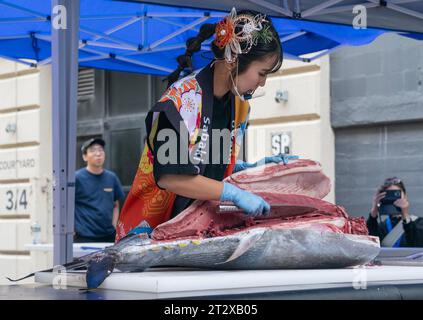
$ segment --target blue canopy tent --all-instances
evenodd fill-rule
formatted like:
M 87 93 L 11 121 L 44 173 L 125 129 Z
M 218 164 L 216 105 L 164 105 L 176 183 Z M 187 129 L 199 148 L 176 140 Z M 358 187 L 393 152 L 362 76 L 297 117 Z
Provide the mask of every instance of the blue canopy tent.
M 324 22 L 340 24 L 351 26 L 353 19 L 357 14 L 356 10 L 360 8 L 366 8 L 367 24 L 368 27 L 399 31 L 422 33 L 423 29 L 422 18 L 423 20 L 423 4 L 421 0 L 234 0 L 230 1 L 224 0 L 182 0 L 177 2 L 173 0 L 116 0 L 119 1 L 127 1 L 195 8 L 210 10 L 218 10 L 229 11 L 232 7 L 241 8 L 246 8 L 257 11 L 276 17 L 286 17 L 298 20 Z
M 227 13 L 220 11 L 162 6 L 158 5 L 106 0 L 80 0 L 79 66 L 160 75 L 166 75 L 176 67 L 175 57 L 183 53 L 186 39 L 196 35 L 202 23 L 213 23 L 218 21 Z M 32 62 L 23 61 L 32 65 L 43 65 L 51 62 L 51 52 L 52 32 L 51 28 L 52 12 L 50 1 L 14 0 L 16 1 L 0 1 L 0 56 L 21 61 L 29 58 Z M 355 29 L 351 26 L 307 21 L 278 17 L 273 19 L 284 46 L 284 53 L 288 58 L 295 59 L 313 60 L 341 46 L 352 45 L 356 46 L 368 44 L 381 34 L 390 31 L 376 28 L 362 29 Z M 205 65 L 212 57 L 210 50 L 210 40 L 205 43 L 200 54 L 195 55 L 194 65 L 199 68 Z M 301 57 L 302 55 L 318 52 L 315 56 L 307 59 Z
M 200 1 L 190 0 L 177 2 L 183 7 L 157 5 L 161 3 L 173 5 L 173 1 L 161 0 L 144 2 L 134 1 L 128 2 L 108 0 L 58 0 L 44 1 L 22 0 L 0 0 L 0 56 L 36 67 L 52 62 L 53 70 L 53 173 L 55 183 L 53 192 L 54 232 L 54 264 L 61 264 L 72 260 L 72 241 L 73 227 L 77 92 L 77 74 L 79 66 L 166 76 L 175 69 L 177 56 L 184 52 L 186 39 L 197 34 L 202 23 L 219 21 L 234 5 L 238 8 L 250 8 L 271 14 L 283 44 L 285 57 L 306 61 L 314 60 L 342 46 L 368 44 L 384 32 L 395 32 L 418 39 L 423 39 L 423 1 L 408 0 L 378 1 L 284 1 L 274 0 Z M 369 29 L 355 29 L 346 22 L 354 20 L 351 11 L 355 4 L 360 4 L 369 9 Z M 209 39 L 202 47 L 201 53 L 194 56 L 193 66 L 199 69 L 212 59 Z M 53 28 L 54 22 L 60 22 L 59 27 Z M 389 19 L 383 16 L 389 10 Z

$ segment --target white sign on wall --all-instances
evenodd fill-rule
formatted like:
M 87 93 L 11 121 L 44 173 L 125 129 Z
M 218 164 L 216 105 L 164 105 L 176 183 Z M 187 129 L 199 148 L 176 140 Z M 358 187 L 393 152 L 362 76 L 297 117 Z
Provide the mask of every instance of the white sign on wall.
M 271 136 L 271 145 L 272 153 L 273 155 L 284 154 L 290 154 L 292 150 L 292 139 L 291 132 L 280 132 L 278 133 L 272 133 Z
M 33 187 L 29 182 L 24 184 L 12 184 L 0 185 L 0 215 L 27 215 L 31 213 L 31 210 L 33 198 Z
M 0 150 L 0 180 L 25 179 L 39 176 L 39 147 L 37 146 L 35 147 L 28 147 L 16 149 L 16 148 Z
M 0 114 L 0 145 L 12 145 L 18 143 L 35 143 L 33 142 L 40 143 L 40 111 L 37 109 L 35 110 L 22 111 L 4 114 Z

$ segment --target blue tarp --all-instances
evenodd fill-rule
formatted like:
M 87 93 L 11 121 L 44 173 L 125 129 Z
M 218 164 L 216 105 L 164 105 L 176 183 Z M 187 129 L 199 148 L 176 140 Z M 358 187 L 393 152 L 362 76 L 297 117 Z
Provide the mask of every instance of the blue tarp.
M 202 23 L 213 23 L 219 21 L 226 12 L 186 8 L 179 8 L 130 2 L 120 2 L 108 0 L 81 0 L 80 17 L 80 34 L 81 46 L 79 56 L 80 66 L 159 75 L 166 75 L 176 67 L 176 57 L 184 52 L 184 44 L 188 38 L 196 35 Z M 0 56 L 15 59 L 31 59 L 40 64 L 48 63 L 51 52 L 51 4 L 49 0 L 14 0 L 0 1 Z M 286 58 L 299 58 L 305 54 L 318 53 L 328 53 L 341 46 L 356 46 L 368 44 L 380 35 L 390 31 L 378 29 L 355 29 L 350 26 L 282 18 L 272 18 L 283 43 Z M 209 48 L 210 41 L 205 43 L 202 51 L 194 56 L 194 68 L 200 68 L 212 60 L 212 53 Z M 419 39 L 419 35 L 406 34 L 405 35 Z

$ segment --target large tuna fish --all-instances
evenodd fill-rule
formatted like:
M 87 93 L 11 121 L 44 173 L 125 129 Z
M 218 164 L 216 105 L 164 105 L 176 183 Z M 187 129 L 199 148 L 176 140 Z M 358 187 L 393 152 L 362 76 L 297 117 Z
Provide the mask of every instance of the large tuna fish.
M 98 287 L 115 268 L 124 272 L 142 271 L 150 267 L 161 266 L 176 266 L 215 269 L 263 269 L 302 268 L 340 268 L 364 264 L 375 258 L 379 252 L 379 239 L 368 235 L 368 231 L 363 218 L 350 218 L 343 208 L 322 200 L 330 191 L 330 179 L 323 174 L 319 163 L 309 160 L 295 160 L 286 165 L 280 164 L 272 164 L 239 172 L 227 178 L 227 181 L 261 196 L 272 206 L 269 215 L 253 218 L 239 212 L 217 213 L 216 208 L 219 203 L 214 201 L 196 201 L 175 218 L 156 227 L 150 237 L 144 232 L 149 228 L 147 224 L 143 223 L 114 245 L 100 252 L 85 256 L 66 266 L 70 270 L 75 267 L 88 266 L 86 280 L 89 289 Z
M 261 196 L 273 206 L 269 215 L 255 218 L 250 217 L 240 212 L 219 213 L 215 210 L 219 202 L 209 201 L 195 201 L 190 207 L 173 219 L 158 226 L 153 232 L 151 238 L 147 237 L 143 233 L 130 235 L 111 247 L 91 258 L 88 265 L 87 280 L 88 289 L 97 287 L 114 268 L 127 272 L 141 271 L 154 266 L 176 266 L 215 269 L 271 269 L 294 268 L 340 268 L 364 264 L 375 258 L 380 250 L 379 239 L 369 235 L 363 218 L 349 218 L 343 208 L 322 200 L 330 190 L 330 181 L 322 172 L 320 164 L 310 160 L 296 160 L 287 165 L 279 164 L 270 164 L 260 168 L 246 170 L 233 175 L 226 180 Z

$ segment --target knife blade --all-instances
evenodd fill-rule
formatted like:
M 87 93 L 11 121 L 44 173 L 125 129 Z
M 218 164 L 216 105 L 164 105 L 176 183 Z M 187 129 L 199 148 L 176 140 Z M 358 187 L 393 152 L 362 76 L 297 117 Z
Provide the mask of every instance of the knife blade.
M 316 210 L 316 208 L 307 206 L 303 206 L 294 204 L 271 204 L 271 208 L 272 216 L 282 217 L 295 216 L 304 214 L 312 212 Z M 223 204 L 219 204 L 216 209 L 217 213 L 244 213 L 243 210 L 234 205 Z

